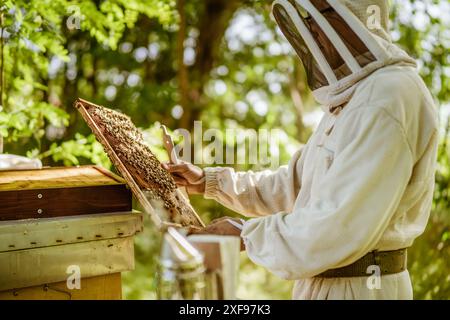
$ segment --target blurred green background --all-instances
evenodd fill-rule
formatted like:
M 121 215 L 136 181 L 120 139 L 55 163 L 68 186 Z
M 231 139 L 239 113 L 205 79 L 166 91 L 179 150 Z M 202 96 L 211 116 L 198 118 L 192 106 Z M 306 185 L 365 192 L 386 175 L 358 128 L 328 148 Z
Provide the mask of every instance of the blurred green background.
M 0 86 L 1 90 L 0 134 L 4 138 L 4 152 L 40 158 L 46 165 L 73 165 L 95 163 L 110 167 L 108 159 L 72 106 L 77 96 L 123 111 L 144 131 L 154 151 L 164 160 L 158 123 L 163 123 L 172 129 L 180 128 L 193 129 L 194 120 L 203 120 L 203 128 L 282 129 L 284 133 L 280 136 L 280 158 L 283 165 L 301 144 L 306 142 L 321 114 L 305 84 L 305 77 L 301 64 L 270 18 L 270 1 L 244 0 L 83 0 L 77 1 L 55 0 L 8 0 L 0 2 Z M 450 299 L 450 148 L 449 144 L 450 84 L 450 5 L 448 1 L 426 0 L 422 1 L 392 0 L 392 38 L 419 61 L 420 72 L 431 90 L 441 111 L 442 136 L 436 180 L 437 184 L 432 214 L 427 230 L 414 244 L 409 256 L 409 266 L 416 299 Z M 136 238 L 136 270 L 124 274 L 124 297 L 128 299 L 155 299 L 154 279 L 160 238 L 148 222 L 145 231 Z M 238 297 L 253 299 L 289 299 L 292 283 L 279 279 L 251 262 L 242 254 Z M 224 215 L 235 215 L 216 203 L 193 196 L 192 202 L 205 221 Z M 256 166 L 241 165 L 237 169 L 260 169 Z M 235 147 L 235 141 L 225 141 L 229 147 Z

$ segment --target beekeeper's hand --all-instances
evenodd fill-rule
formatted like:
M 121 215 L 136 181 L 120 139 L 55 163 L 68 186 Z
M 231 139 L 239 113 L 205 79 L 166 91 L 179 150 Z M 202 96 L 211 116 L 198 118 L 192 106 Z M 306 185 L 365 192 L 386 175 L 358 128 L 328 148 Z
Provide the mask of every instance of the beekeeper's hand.
M 242 227 L 237 227 L 242 225 L 242 220 L 230 217 L 223 217 L 212 221 L 209 225 L 202 229 L 198 230 L 191 230 L 191 234 L 209 234 L 218 235 L 233 236 L 240 237 L 241 235 Z M 245 246 L 241 237 L 241 250 L 245 250 Z
M 163 163 L 162 166 L 171 173 L 177 185 L 181 187 L 185 187 L 189 194 L 203 194 L 205 191 L 205 176 L 204 171 L 200 168 L 188 162 L 179 161 L 181 162 L 179 164 Z

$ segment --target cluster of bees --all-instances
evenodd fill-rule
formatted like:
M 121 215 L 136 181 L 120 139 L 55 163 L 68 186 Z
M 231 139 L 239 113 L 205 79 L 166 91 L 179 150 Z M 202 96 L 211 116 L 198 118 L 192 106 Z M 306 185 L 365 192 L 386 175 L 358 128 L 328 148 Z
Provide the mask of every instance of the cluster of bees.
M 142 133 L 137 129 L 129 117 L 119 112 L 109 109 L 101 107 L 90 108 L 89 112 L 108 140 L 116 153 L 135 179 L 139 186 L 150 194 L 156 199 L 160 199 L 164 202 L 164 207 L 170 212 L 170 221 L 184 225 L 197 225 L 196 217 L 189 205 L 184 203 L 185 199 L 180 199 L 176 192 L 177 188 L 176 184 L 170 173 L 166 171 L 147 145 L 145 144 Z

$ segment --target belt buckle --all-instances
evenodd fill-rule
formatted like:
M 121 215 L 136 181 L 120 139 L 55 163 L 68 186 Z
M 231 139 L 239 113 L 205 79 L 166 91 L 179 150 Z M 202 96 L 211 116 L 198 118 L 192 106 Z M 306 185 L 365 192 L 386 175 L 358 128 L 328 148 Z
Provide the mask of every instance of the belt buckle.
M 378 266 L 381 270 L 381 257 L 379 253 L 379 250 L 374 250 L 372 251 L 373 259 L 373 263 L 374 261 L 373 265 Z

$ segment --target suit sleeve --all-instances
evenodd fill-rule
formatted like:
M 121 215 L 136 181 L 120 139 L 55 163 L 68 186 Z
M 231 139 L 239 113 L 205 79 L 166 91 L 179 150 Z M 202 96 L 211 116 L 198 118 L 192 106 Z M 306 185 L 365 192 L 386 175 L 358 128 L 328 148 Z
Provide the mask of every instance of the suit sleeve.
M 230 209 L 235 211 L 245 216 L 254 217 L 270 215 L 277 212 L 284 211 L 291 211 L 301 186 L 301 175 L 302 169 L 301 154 L 301 150 L 294 154 L 288 165 L 280 167 L 277 171 L 272 171 L 268 170 L 259 172 L 236 172 L 231 168 L 221 167 L 205 168 L 206 183 L 205 194 L 205 198 L 209 199 L 213 199 Z

